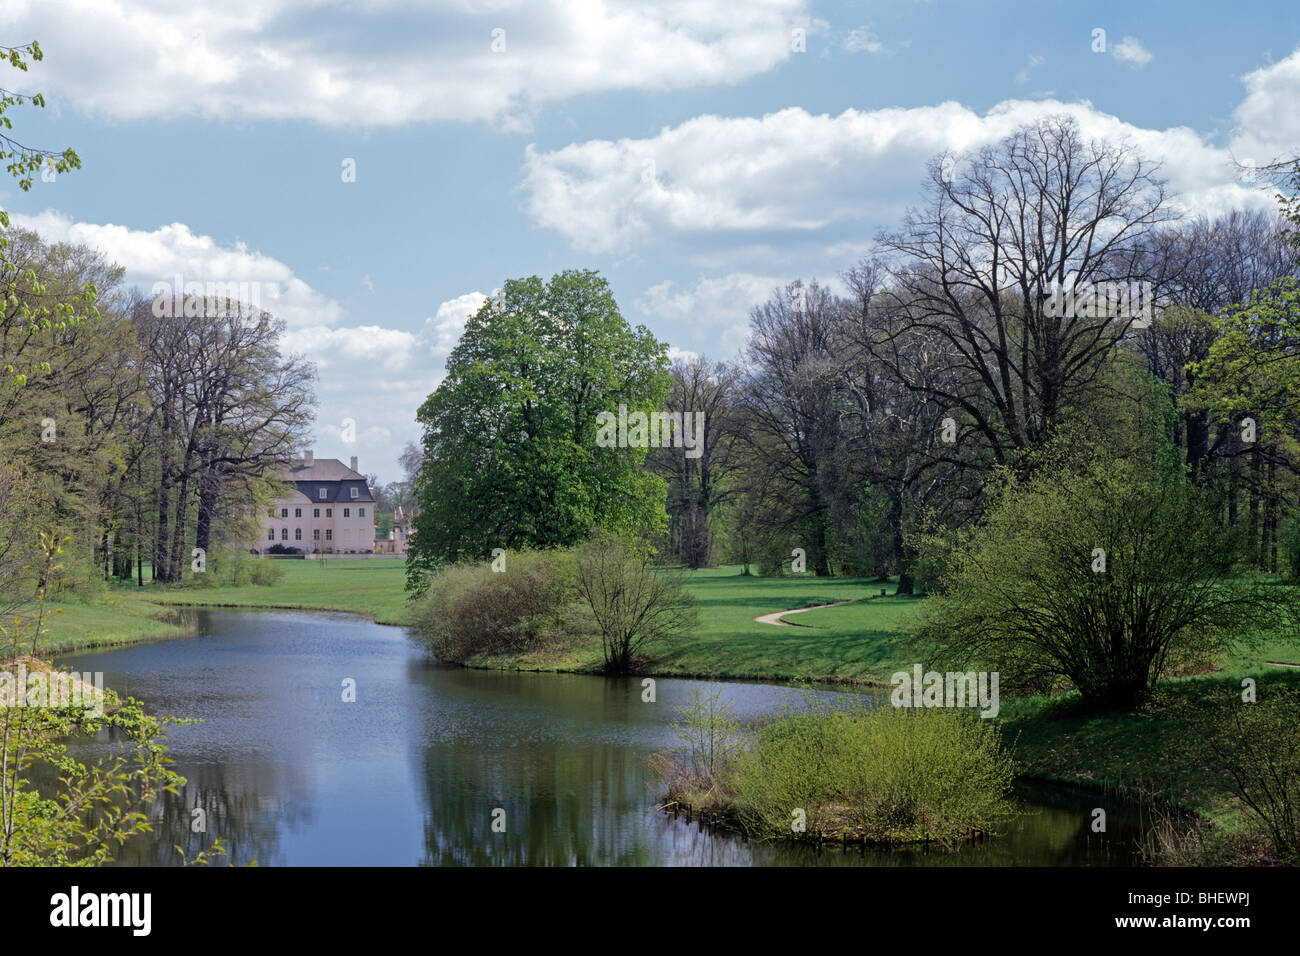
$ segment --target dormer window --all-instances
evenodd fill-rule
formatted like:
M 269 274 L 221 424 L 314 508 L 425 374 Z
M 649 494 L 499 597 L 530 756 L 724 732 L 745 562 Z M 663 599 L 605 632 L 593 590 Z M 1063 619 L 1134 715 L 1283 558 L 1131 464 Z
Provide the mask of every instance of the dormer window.
M 359 489 L 355 486 L 350 489 L 350 496 L 353 500 L 358 498 L 358 493 Z
M 326 500 L 327 496 L 327 490 L 325 487 L 321 487 L 318 492 L 318 500 Z

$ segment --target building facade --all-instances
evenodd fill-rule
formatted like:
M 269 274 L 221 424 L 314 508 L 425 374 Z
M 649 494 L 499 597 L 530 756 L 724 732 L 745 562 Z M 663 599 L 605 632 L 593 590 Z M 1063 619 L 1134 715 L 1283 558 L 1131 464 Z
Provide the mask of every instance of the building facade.
M 357 458 L 353 456 L 348 466 L 337 459 L 315 459 L 311 451 L 307 451 L 304 459 L 294 461 L 280 476 L 293 490 L 289 495 L 276 501 L 263 517 L 260 539 L 249 549 L 263 554 L 277 545 L 304 553 L 362 554 L 374 551 L 374 501 L 365 478 L 357 470 Z

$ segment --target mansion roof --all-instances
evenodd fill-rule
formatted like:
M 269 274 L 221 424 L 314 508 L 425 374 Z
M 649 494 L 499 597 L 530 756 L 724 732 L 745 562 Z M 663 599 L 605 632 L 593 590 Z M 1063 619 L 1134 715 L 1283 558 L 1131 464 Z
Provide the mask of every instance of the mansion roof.
M 289 468 L 281 473 L 281 479 L 294 485 L 298 491 L 313 502 L 373 502 L 366 478 L 337 459 L 298 459 L 291 463 Z M 351 488 L 358 488 L 357 496 L 352 497 Z M 323 488 L 326 495 L 320 495 Z

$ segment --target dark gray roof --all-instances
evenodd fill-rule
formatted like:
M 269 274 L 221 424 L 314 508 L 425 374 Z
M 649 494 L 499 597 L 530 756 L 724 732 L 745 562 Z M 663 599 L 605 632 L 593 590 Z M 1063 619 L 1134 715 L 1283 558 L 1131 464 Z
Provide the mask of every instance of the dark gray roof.
M 337 459 L 314 459 L 310 461 L 295 460 L 287 471 L 281 473 L 282 480 L 294 483 L 298 491 L 313 502 L 336 503 L 368 503 L 374 500 L 364 477 Z M 350 496 L 353 487 L 359 489 L 356 497 Z M 322 488 L 327 492 L 324 497 L 319 496 Z

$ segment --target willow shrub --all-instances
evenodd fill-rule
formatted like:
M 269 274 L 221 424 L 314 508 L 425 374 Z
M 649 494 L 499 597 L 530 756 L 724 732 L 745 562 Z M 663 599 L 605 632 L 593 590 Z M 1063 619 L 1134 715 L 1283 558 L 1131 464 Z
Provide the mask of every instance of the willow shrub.
M 752 747 L 738 758 L 732 782 L 732 807 L 751 834 L 773 838 L 791 836 L 797 810 L 803 810 L 806 832 L 835 836 L 845 832 L 878 843 L 938 842 L 948 845 L 968 836 L 973 828 L 991 834 L 1014 810 L 1011 789 L 1014 771 L 1010 754 L 1003 749 L 994 727 L 974 716 L 938 710 L 912 711 L 883 707 L 834 712 L 821 710 L 784 716 L 760 731 Z
M 575 605 L 578 599 L 573 554 L 559 551 L 526 551 L 507 553 L 503 571 L 494 571 L 490 561 L 446 565 L 429 576 L 427 589 L 411 603 L 412 624 L 440 661 L 457 664 L 473 657 L 527 652 L 569 641 L 575 629 Z

